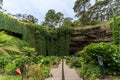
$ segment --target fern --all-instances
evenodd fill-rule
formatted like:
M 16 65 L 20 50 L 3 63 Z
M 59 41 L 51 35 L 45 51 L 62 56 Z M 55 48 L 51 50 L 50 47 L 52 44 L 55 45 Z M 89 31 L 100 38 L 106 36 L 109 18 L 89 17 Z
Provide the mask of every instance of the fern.
M 23 41 L 8 35 L 3 32 L 0 32 L 0 53 L 5 56 L 10 57 L 10 53 L 16 53 L 20 54 L 23 52 L 21 51 L 22 49 L 21 50 L 22 47 L 27 46 L 27 43 L 23 42 Z M 14 43 L 14 41 L 15 41 L 15 42 Z M 20 48 L 20 47 L 21 47 L 21 48 Z

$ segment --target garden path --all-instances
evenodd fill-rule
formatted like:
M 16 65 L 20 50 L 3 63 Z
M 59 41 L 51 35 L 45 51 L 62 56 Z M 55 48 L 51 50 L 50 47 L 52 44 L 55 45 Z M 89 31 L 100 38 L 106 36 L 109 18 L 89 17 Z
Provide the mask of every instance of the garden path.
M 79 77 L 75 70 L 75 69 L 68 68 L 70 67 L 67 65 L 65 59 L 63 65 L 64 63 L 64 72 L 65 80 L 83 80 L 83 79 Z M 58 67 L 59 68 L 53 69 L 52 68 L 51 72 L 53 76 L 54 77 L 51 77 L 44 80 L 62 80 L 62 61 L 61 61 Z

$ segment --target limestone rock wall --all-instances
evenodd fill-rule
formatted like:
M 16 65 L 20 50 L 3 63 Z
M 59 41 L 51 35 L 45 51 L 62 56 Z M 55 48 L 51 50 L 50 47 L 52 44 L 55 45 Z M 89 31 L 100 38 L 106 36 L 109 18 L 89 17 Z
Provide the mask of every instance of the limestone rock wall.
M 112 42 L 112 33 L 110 27 L 111 26 L 106 25 L 108 26 L 101 26 L 89 28 L 81 29 L 74 30 L 71 36 L 70 50 L 70 54 L 74 54 L 76 51 L 80 51 L 81 50 L 86 46 L 91 43 L 107 42 L 110 43 Z

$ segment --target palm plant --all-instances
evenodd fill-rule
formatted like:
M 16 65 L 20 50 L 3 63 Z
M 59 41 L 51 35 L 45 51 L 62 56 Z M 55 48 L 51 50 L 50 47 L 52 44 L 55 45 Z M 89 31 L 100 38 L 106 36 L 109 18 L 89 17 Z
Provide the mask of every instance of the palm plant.
M 13 37 L 10 36 L 5 34 L 4 32 L 0 32 L 0 54 L 4 55 L 8 57 L 10 57 L 9 52 L 12 52 L 21 53 L 20 49 L 15 45 L 13 44 L 7 43 L 7 41 L 11 40 Z

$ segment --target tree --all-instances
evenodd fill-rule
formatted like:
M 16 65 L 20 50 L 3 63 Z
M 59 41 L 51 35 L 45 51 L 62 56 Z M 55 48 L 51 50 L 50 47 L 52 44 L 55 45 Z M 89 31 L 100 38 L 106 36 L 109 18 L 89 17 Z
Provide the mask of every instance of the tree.
M 29 23 L 33 23 L 34 24 L 38 22 L 38 19 L 33 16 L 34 15 L 28 14 L 30 15 L 24 14 L 16 14 L 12 16 L 16 18 L 19 20 Z
M 2 9 L 2 6 L 3 0 L 0 0 L 0 9 Z
M 73 6 L 74 12 L 78 13 L 76 15 L 79 19 L 81 22 L 81 24 L 86 25 L 86 20 L 88 20 L 89 18 L 90 23 L 88 24 L 91 24 L 91 22 L 98 22 L 102 21 L 109 20 L 113 17 L 113 14 L 120 15 L 120 0 L 94 0 L 96 1 L 95 4 L 91 5 L 90 6 L 90 1 L 92 0 L 76 0 L 74 7 Z
M 54 27 L 56 24 L 56 20 L 55 22 L 56 18 L 56 15 L 55 10 L 51 10 L 53 9 L 50 10 L 46 13 L 45 20 L 43 23 L 43 25 L 51 27 Z
M 90 19 L 87 13 L 84 13 L 79 20 L 80 20 L 81 24 L 84 25 L 89 25 L 90 21 Z
M 81 26 L 81 24 L 80 20 L 74 20 L 73 25 L 75 26 L 73 27 L 77 27 Z
M 81 15 L 85 13 L 83 12 L 86 12 L 90 6 L 91 4 L 90 5 L 90 0 L 76 0 L 76 1 L 73 8 L 74 12 L 78 13 L 77 14 L 77 15 Z
M 96 2 L 93 6 L 89 8 L 89 13 L 91 20 L 99 21 L 103 21 L 106 20 L 106 19 L 108 15 L 105 13 L 108 13 L 109 8 L 108 5 L 110 2 L 110 0 L 104 0 L 100 1 L 96 1 Z
M 60 27 L 63 23 L 64 17 L 62 13 L 61 12 L 57 12 L 56 15 L 57 19 L 57 23 L 59 24 L 56 25 Z
M 65 17 L 62 25 L 63 26 L 73 26 L 72 19 L 73 18 L 68 17 L 66 19 Z
M 62 13 L 61 12 L 57 12 L 56 14 L 55 10 L 51 9 L 49 10 L 48 10 L 47 14 L 46 12 L 45 21 L 44 20 L 43 25 L 50 27 L 60 27 L 62 23 L 64 18 Z
M 81 24 L 86 25 L 90 22 L 86 23 L 88 21 L 85 21 L 89 19 L 89 16 L 85 15 L 87 14 L 87 10 L 88 10 L 91 4 L 90 5 L 90 0 L 76 0 L 76 1 L 73 8 L 74 12 L 78 13 L 76 15 L 79 19 L 81 22 Z M 84 17 L 85 17 L 85 18 L 84 19 Z

